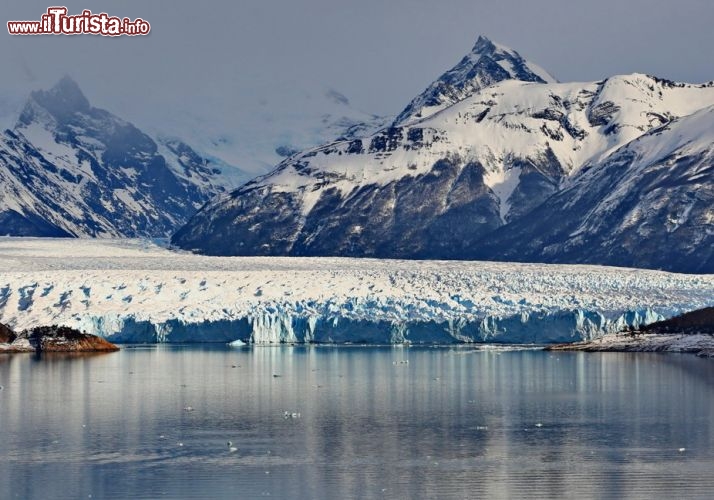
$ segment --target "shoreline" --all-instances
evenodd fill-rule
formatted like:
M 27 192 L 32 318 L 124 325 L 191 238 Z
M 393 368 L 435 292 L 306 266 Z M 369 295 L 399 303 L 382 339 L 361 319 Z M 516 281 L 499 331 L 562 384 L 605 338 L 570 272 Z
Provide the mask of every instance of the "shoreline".
M 549 351 L 613 352 L 654 352 L 687 353 L 695 354 L 700 357 L 714 357 L 714 334 L 653 333 L 638 333 L 622 332 L 624 333 L 607 334 L 592 340 L 567 344 L 554 344 L 545 348 Z

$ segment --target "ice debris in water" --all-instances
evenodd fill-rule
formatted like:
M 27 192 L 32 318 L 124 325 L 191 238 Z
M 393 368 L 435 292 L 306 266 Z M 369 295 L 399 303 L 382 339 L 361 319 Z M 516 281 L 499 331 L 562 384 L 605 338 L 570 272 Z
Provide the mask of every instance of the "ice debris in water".
M 297 419 L 301 418 L 301 413 L 299 412 L 294 412 L 284 411 L 284 413 L 283 415 L 285 419 Z

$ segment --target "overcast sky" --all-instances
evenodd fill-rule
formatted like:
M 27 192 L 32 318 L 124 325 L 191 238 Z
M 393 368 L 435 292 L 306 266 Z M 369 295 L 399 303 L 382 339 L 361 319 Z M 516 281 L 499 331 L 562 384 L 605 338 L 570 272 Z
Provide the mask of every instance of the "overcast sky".
M 194 114 L 236 113 L 244 105 L 264 99 L 271 100 L 283 89 L 320 92 L 333 87 L 349 97 L 355 107 L 371 113 L 394 114 L 444 70 L 454 65 L 469 50 L 480 33 L 515 49 L 563 81 L 588 81 L 622 73 L 643 72 L 681 81 L 700 82 L 714 79 L 714 1 L 710 0 L 310 0 L 113 0 L 69 1 L 3 0 L 0 9 L 3 24 L 9 20 L 38 20 L 49 5 L 65 4 L 73 14 L 86 8 L 133 19 L 139 17 L 149 21 L 153 29 L 148 37 L 48 36 L 27 37 L 11 36 L 3 29 L 0 47 L 0 93 L 11 94 L 48 85 L 66 73 L 76 78 L 92 102 L 140 123 L 169 109 L 183 109 Z M 301 112 L 287 102 L 286 112 Z

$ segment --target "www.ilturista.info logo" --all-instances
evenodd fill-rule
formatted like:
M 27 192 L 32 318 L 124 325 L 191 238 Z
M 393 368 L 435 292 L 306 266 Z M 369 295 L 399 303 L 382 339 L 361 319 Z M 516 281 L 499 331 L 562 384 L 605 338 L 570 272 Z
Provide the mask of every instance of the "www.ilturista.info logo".
M 125 36 L 148 35 L 151 29 L 150 23 L 139 18 L 132 21 L 128 18 L 112 17 L 105 13 L 95 14 L 89 10 L 85 10 L 79 15 L 67 15 L 68 9 L 64 7 L 50 7 L 42 16 L 40 21 L 7 21 L 9 35 L 69 35 L 88 34 L 106 36 Z

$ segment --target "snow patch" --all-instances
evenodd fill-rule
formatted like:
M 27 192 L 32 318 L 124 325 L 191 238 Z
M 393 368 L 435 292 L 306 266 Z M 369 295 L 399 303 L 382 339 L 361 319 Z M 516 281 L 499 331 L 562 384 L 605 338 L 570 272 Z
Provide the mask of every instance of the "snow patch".
M 511 205 L 509 201 L 510 197 L 517 187 L 520 181 L 520 176 L 522 169 L 518 167 L 497 171 L 488 171 L 484 176 L 484 182 L 493 192 L 499 199 L 499 210 L 501 219 L 505 225 Z

